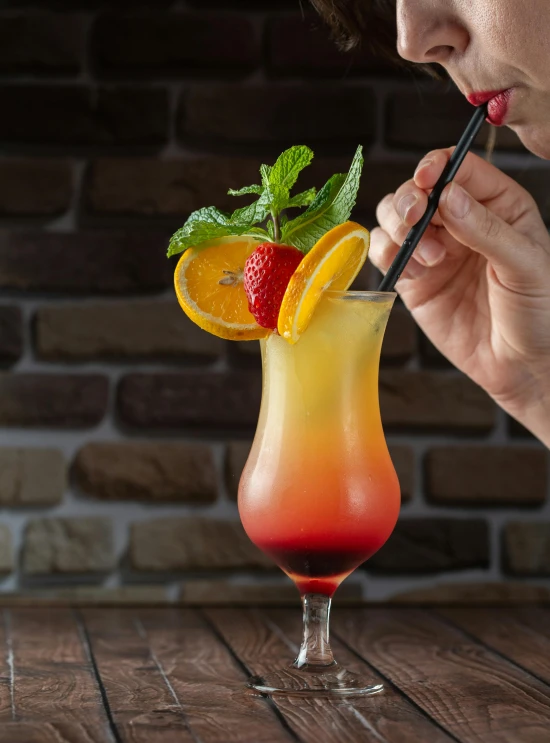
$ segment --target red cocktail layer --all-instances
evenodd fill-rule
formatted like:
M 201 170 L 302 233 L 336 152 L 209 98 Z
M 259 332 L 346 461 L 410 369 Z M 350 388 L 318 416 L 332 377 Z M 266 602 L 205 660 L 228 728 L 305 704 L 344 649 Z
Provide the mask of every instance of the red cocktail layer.
M 386 539 L 380 537 L 369 544 L 364 543 L 354 549 L 347 539 L 340 544 L 335 541 L 320 547 L 305 547 L 302 540 L 263 544 L 256 542 L 257 546 L 274 560 L 295 582 L 301 594 L 310 593 L 317 593 L 332 596 L 341 582 L 357 567 L 375 553 Z

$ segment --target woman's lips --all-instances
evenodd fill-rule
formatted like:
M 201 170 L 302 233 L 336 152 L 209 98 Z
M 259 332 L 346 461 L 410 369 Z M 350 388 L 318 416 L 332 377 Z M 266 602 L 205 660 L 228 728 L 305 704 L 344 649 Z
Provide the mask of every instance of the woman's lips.
M 504 124 L 509 107 L 510 97 L 512 93 L 511 87 L 510 89 L 480 92 L 471 94 L 467 96 L 468 101 L 476 107 L 488 102 L 488 115 L 486 120 L 490 123 L 496 126 L 501 126 Z

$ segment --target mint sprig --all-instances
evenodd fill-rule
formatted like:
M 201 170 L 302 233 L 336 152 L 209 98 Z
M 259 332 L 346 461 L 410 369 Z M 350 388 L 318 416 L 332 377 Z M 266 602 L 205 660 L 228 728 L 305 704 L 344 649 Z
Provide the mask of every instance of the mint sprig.
M 312 188 L 291 196 L 290 192 L 303 169 L 308 166 L 313 158 L 313 151 L 305 145 L 291 147 L 283 152 L 272 166 L 263 164 L 260 169 L 262 183 L 228 191 L 230 195 L 239 196 L 252 194 L 258 197 L 252 204 L 235 210 L 231 214 L 223 212 L 215 207 L 205 207 L 192 213 L 184 225 L 171 238 L 168 250 L 168 257 L 221 237 L 243 235 L 293 245 L 306 254 L 321 236 L 334 227 L 348 220 L 356 200 L 363 162 L 362 147 L 358 147 L 348 173 L 333 175 L 319 192 Z M 291 220 L 283 213 L 285 209 L 307 207 L 303 213 Z

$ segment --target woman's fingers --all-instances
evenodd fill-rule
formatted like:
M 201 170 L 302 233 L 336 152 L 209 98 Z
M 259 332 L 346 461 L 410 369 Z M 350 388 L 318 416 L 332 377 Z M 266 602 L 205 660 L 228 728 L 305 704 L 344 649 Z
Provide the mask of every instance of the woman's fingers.
M 400 248 L 381 227 L 377 227 L 372 230 L 370 244 L 369 257 L 372 262 L 384 275 L 387 271 Z M 419 278 L 424 275 L 427 269 L 416 261 L 415 258 L 411 258 L 401 277 L 410 279 Z
M 379 224 L 396 245 L 402 245 L 411 227 L 405 223 L 394 206 L 396 201 L 399 202 L 399 191 L 406 188 L 408 184 L 404 184 L 395 194 L 389 194 L 379 203 L 376 214 Z M 430 224 L 415 251 L 414 256 L 419 264 L 430 267 L 435 266 L 442 262 L 446 254 L 446 246 L 437 236 L 437 229 Z M 426 207 L 427 199 L 424 193 L 424 200 L 419 195 L 414 207 L 420 206 L 420 215 L 413 221 L 417 222 Z

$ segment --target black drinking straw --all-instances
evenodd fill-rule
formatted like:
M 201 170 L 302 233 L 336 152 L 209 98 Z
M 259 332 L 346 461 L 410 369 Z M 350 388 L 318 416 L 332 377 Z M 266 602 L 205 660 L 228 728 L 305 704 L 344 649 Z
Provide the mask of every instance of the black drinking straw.
M 396 284 L 436 211 L 441 194 L 447 184 L 452 181 L 479 131 L 487 115 L 487 103 L 477 108 L 459 141 L 453 153 L 428 198 L 428 204 L 425 212 L 421 219 L 411 228 L 409 232 L 380 285 L 378 291 L 385 292 L 393 292 Z

